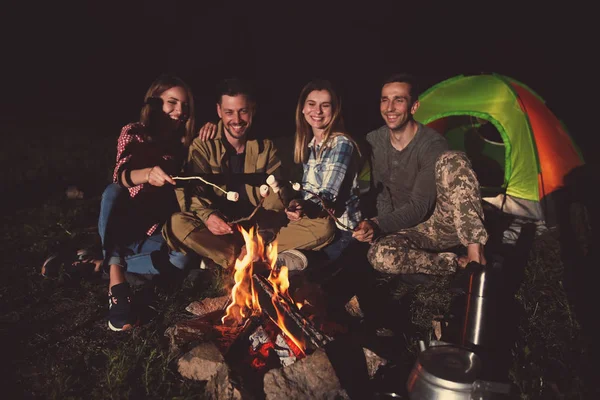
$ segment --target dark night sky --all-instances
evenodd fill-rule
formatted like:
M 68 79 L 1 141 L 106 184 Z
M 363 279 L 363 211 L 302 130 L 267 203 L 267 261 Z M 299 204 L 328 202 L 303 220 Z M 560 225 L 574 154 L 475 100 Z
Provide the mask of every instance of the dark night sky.
M 378 108 L 379 80 L 389 72 L 410 72 L 422 78 L 425 87 L 460 73 L 497 72 L 520 80 L 538 92 L 583 146 L 590 142 L 583 132 L 589 130 L 585 117 L 589 116 L 581 99 L 587 93 L 592 69 L 586 57 L 590 50 L 593 27 L 581 19 L 591 19 L 589 10 L 567 10 L 546 5 L 526 10 L 522 2 L 512 6 L 505 2 L 500 9 L 481 1 L 477 6 L 459 6 L 453 2 L 428 6 L 410 6 L 404 1 L 361 1 L 357 6 L 344 2 L 278 2 L 131 1 L 111 2 L 81 2 L 24 3 L 4 15 L 11 23 L 3 25 L 3 69 L 7 68 L 9 95 L 3 99 L 1 120 L 22 119 L 32 123 L 94 123 L 107 127 L 107 134 L 116 136 L 121 125 L 136 119 L 145 90 L 156 76 L 165 71 L 177 73 L 192 86 L 197 102 L 197 121 L 202 122 L 216 118 L 212 97 L 215 82 L 224 76 L 236 75 L 253 79 L 259 88 L 259 119 L 273 135 L 292 134 L 294 106 L 300 89 L 311 77 L 329 78 L 338 86 L 343 97 L 347 126 L 358 136 L 381 124 Z

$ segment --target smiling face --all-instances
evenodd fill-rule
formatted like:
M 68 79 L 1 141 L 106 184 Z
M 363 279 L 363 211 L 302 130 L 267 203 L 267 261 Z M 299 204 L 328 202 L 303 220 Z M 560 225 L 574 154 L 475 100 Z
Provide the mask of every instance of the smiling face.
M 381 94 L 380 107 L 381 114 L 386 124 L 392 131 L 401 130 L 405 127 L 408 122 L 412 120 L 412 116 L 417 110 L 419 106 L 419 102 L 412 99 L 410 93 L 410 84 L 403 82 L 392 82 L 383 86 Z
M 217 105 L 217 112 L 223 123 L 226 132 L 234 139 L 240 139 L 244 138 L 252 124 L 253 113 L 254 109 L 253 104 L 249 101 L 245 95 L 239 95 L 233 96 L 223 95 L 221 98 L 221 103 Z
M 332 102 L 330 93 L 326 90 L 315 90 L 310 92 L 305 101 L 302 112 L 307 122 L 314 129 L 323 130 L 331 123 L 333 111 L 332 108 Z
M 162 100 L 162 107 L 163 111 L 169 118 L 172 122 L 172 127 L 175 129 L 179 128 L 187 120 L 189 111 L 188 98 L 186 90 L 180 86 L 176 86 L 166 90 L 159 95 Z

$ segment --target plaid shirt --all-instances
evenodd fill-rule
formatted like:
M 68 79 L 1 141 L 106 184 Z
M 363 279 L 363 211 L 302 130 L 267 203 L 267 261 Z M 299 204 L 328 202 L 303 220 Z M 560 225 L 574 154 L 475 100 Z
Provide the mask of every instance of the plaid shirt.
M 309 144 L 309 158 L 306 164 L 303 164 L 303 186 L 306 190 L 317 194 L 334 205 L 334 213 L 341 223 L 353 229 L 358 225 L 362 218 L 359 208 L 359 189 L 357 179 L 357 165 L 353 161 L 354 145 L 346 136 L 340 135 L 332 139 L 319 155 L 321 145 L 316 146 L 314 137 Z M 303 190 L 303 199 L 319 203 L 319 199 Z M 346 229 L 336 223 L 339 229 Z
M 113 174 L 113 182 L 123 184 L 119 181 L 123 170 L 134 170 L 158 165 L 167 173 L 172 175 L 180 172 L 185 154 L 182 146 L 173 149 L 169 149 L 148 139 L 145 134 L 146 127 L 140 123 L 131 123 L 123 127 L 117 142 L 117 148 L 116 163 Z M 130 198 L 135 199 L 134 204 L 146 218 L 142 222 L 145 226 L 146 233 L 149 237 L 154 233 L 172 212 L 178 211 L 173 189 L 169 184 L 159 188 L 146 183 L 127 188 Z

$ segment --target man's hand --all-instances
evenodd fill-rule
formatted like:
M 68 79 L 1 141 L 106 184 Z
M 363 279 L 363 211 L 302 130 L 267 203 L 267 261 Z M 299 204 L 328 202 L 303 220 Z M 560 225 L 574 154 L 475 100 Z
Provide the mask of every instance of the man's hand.
M 200 129 L 198 133 L 199 138 L 203 141 L 206 141 L 212 139 L 216 136 L 217 130 L 217 125 L 212 122 L 206 122 Z
M 176 183 L 168 174 L 164 172 L 160 166 L 154 166 L 148 170 L 147 177 L 147 181 L 150 185 L 159 187 L 165 185 L 165 183 L 169 183 L 175 185 Z
M 210 232 L 215 235 L 219 235 L 232 234 L 233 230 L 229 224 L 228 224 L 221 218 L 215 213 L 212 213 L 208 218 L 205 223 Z
M 472 243 L 467 246 L 467 262 L 475 261 L 482 265 L 486 265 L 486 261 L 484 253 L 484 245 L 477 243 Z
M 362 220 L 359 224 L 355 229 L 352 235 L 352 237 L 359 241 L 364 242 L 372 242 L 375 234 L 375 230 L 378 228 L 375 222 L 371 220 Z
M 287 216 L 290 221 L 297 221 L 301 219 L 304 214 L 301 200 L 293 199 L 285 210 Z

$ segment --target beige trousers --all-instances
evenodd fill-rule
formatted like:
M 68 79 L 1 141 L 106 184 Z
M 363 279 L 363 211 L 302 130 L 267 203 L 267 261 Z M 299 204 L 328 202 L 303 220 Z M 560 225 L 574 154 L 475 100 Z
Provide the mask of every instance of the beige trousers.
M 190 212 L 180 212 L 172 215 L 170 219 L 163 227 L 162 234 L 171 249 L 185 253 L 193 252 L 199 255 L 210 259 L 225 268 L 231 267 L 240 253 L 244 242 L 241 234 L 237 232 L 227 235 L 215 235 L 211 233 L 200 219 Z M 332 241 L 335 235 L 335 224 L 328 218 L 323 217 L 315 218 L 305 217 L 297 221 L 291 221 L 279 230 L 277 237 L 278 248 L 279 252 L 290 249 L 309 250 L 320 250 Z

